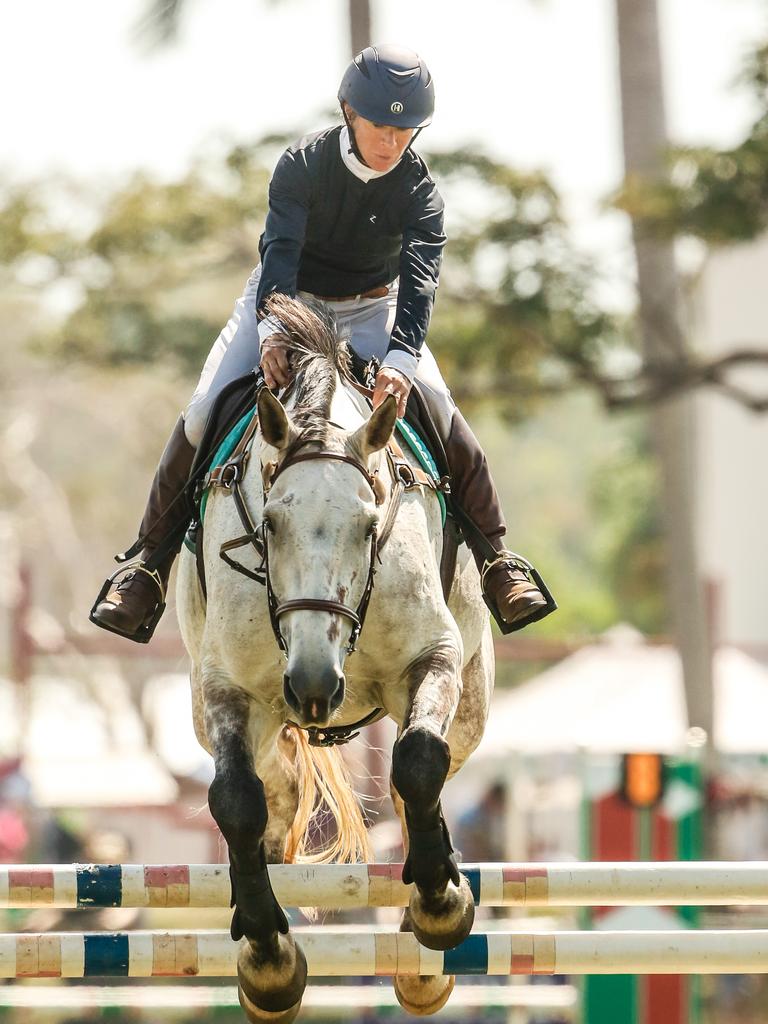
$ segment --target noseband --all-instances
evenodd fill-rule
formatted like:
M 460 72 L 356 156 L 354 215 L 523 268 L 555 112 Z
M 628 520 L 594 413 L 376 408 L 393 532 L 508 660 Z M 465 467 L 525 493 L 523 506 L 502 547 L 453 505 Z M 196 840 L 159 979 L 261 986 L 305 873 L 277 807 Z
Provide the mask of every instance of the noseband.
M 373 587 L 379 548 L 377 529 L 372 529 L 368 573 L 362 596 L 355 610 L 340 602 L 328 599 L 301 598 L 278 603 L 272 585 L 269 567 L 268 523 L 263 520 L 260 528 L 263 551 L 263 567 L 271 624 L 278 645 L 287 658 L 289 652 L 280 628 L 280 617 L 291 611 L 301 610 L 324 611 L 332 615 L 339 615 L 351 621 L 352 627 L 346 650 L 349 655 L 354 652 L 363 626 Z M 264 490 L 265 499 L 278 476 L 288 468 L 300 462 L 324 460 L 342 462 L 352 466 L 362 474 L 373 491 L 377 506 L 383 503 L 384 497 L 384 488 L 378 476 L 372 473 L 359 461 L 346 454 L 321 450 L 301 453 L 287 458 L 280 464 L 270 463 L 263 468 Z

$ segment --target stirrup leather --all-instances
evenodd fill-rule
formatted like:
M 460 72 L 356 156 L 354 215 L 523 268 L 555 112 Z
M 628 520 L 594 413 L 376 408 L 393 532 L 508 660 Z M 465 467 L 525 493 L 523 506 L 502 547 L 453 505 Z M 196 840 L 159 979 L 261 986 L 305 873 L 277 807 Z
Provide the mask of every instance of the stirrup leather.
M 529 561 L 519 554 L 506 550 L 502 550 L 492 559 L 485 559 L 481 575 L 482 596 L 501 632 L 505 635 L 519 630 L 532 623 L 540 620 L 557 610 L 557 604 L 550 591 L 539 572 Z M 536 610 L 512 623 L 506 622 L 501 615 L 498 608 L 486 593 L 485 586 L 486 576 L 492 569 L 501 564 L 505 564 L 521 570 L 529 580 L 538 588 L 545 600 L 545 606 Z
M 108 631 L 139 643 L 149 643 L 166 606 L 166 588 L 158 569 L 148 569 L 141 560 L 123 565 L 117 570 L 105 581 L 94 602 L 89 615 L 89 620 L 96 625 Z M 144 621 L 134 633 L 129 633 L 109 625 L 95 616 L 96 609 L 106 598 L 116 582 L 126 574 L 140 572 L 150 577 L 159 589 L 159 599 L 157 605 L 151 616 Z

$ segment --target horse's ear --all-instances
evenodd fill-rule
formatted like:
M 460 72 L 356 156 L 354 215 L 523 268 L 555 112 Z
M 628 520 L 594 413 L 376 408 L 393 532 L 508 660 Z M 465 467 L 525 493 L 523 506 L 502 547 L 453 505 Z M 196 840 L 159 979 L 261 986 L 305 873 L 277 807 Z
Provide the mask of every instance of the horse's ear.
M 279 450 L 285 449 L 297 437 L 297 432 L 283 406 L 267 387 L 263 387 L 260 391 L 257 403 L 258 417 L 262 435 L 266 442 Z
M 375 452 L 384 448 L 391 438 L 397 418 L 397 401 L 393 395 L 387 395 L 384 400 L 372 413 L 367 422 L 357 429 L 350 439 L 350 444 L 359 449 L 365 459 Z

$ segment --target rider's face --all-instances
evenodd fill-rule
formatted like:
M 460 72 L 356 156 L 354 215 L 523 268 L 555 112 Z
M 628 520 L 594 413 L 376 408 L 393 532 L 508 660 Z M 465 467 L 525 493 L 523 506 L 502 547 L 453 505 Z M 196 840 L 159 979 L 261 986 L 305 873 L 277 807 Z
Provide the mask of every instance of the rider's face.
M 352 122 L 355 140 L 364 162 L 372 169 L 378 171 L 387 171 L 397 163 L 413 136 L 414 130 L 409 128 L 401 128 L 374 123 L 355 113 Z

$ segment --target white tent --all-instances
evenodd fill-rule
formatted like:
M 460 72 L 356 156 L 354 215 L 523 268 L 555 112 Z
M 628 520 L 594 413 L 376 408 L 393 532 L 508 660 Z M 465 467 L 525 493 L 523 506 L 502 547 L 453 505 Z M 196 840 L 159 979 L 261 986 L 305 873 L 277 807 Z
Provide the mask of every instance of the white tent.
M 647 751 L 672 754 L 684 752 L 688 728 L 680 659 L 676 649 L 668 645 L 649 645 L 634 628 L 622 624 L 609 631 L 596 643 L 586 646 L 515 690 L 497 693 L 484 737 L 472 760 L 502 757 L 512 752 L 531 753 L 563 752 L 583 749 L 600 753 Z M 768 668 L 733 647 L 721 647 L 714 656 L 715 719 L 715 745 L 722 753 L 759 753 L 768 749 Z

